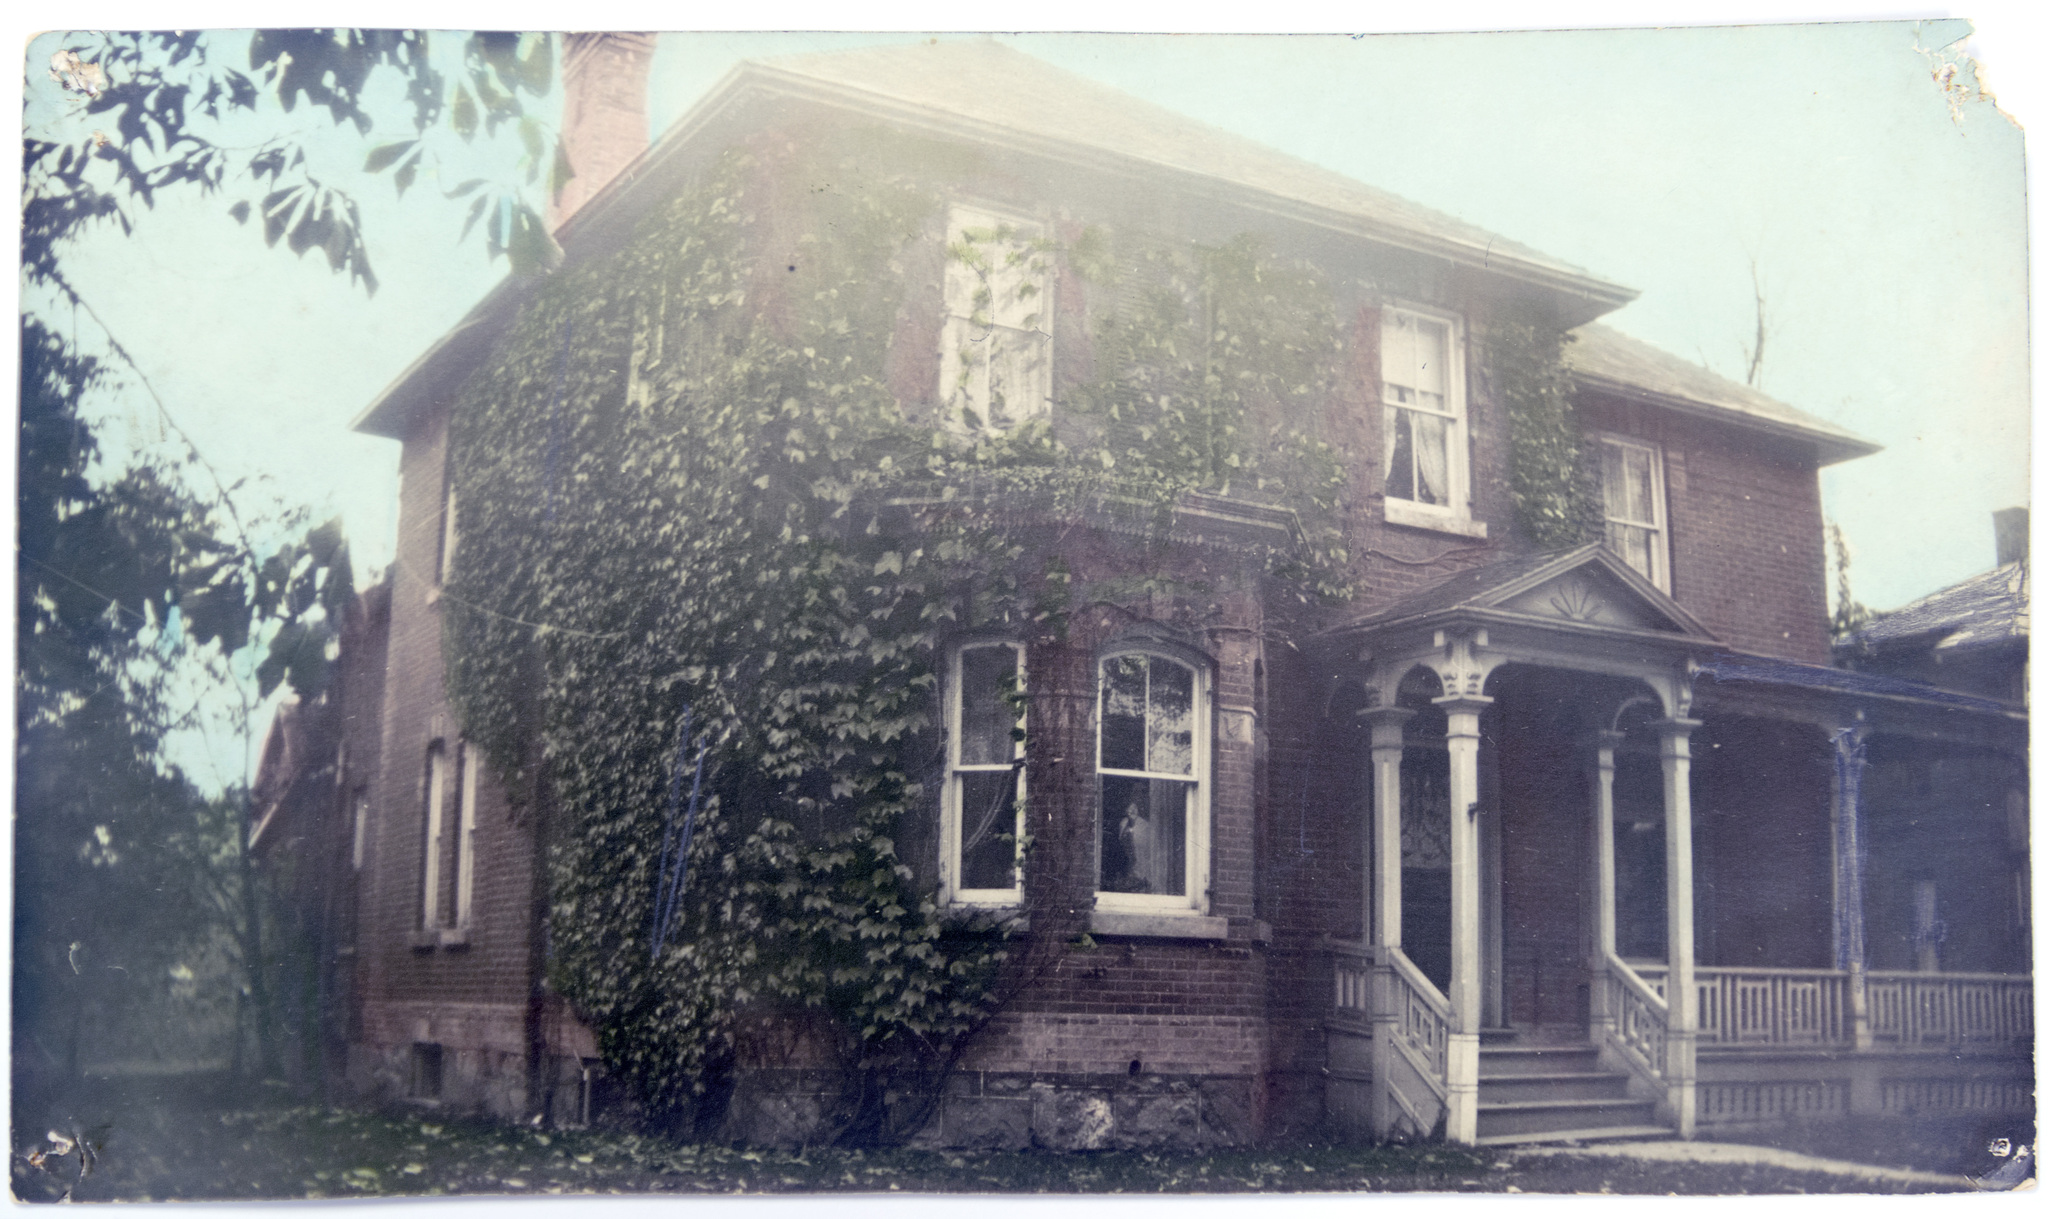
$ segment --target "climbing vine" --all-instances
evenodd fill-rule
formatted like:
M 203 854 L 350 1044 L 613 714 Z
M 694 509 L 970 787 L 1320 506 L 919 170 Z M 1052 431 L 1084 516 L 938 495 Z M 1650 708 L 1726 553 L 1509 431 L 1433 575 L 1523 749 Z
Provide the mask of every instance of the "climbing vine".
M 1487 363 L 1509 421 L 1510 487 L 1517 522 L 1531 540 L 1544 549 L 1565 549 L 1593 539 L 1601 516 L 1597 500 L 1597 473 L 1588 467 L 1572 399 L 1573 382 L 1563 356 L 1571 335 L 1554 327 L 1520 317 L 1496 321 L 1486 333 Z
M 1292 591 L 1302 605 L 1347 595 L 1337 452 L 1321 438 L 1342 349 L 1330 293 L 1311 271 L 1272 259 L 1251 241 L 1119 251 L 1093 229 L 1060 246 L 995 227 L 948 238 L 941 192 L 875 149 L 846 161 L 764 145 L 730 154 L 644 220 L 616 250 L 569 266 L 538 285 L 505 338 L 455 403 L 450 442 L 462 537 L 443 596 L 448 690 L 468 738 L 486 750 L 545 847 L 550 983 L 595 1024 L 608 1065 L 662 1121 L 715 1123 L 741 1036 L 774 1021 L 827 1031 L 848 1083 L 819 1138 L 885 1143 L 915 1132 L 936 1093 L 903 1085 L 938 1078 L 1049 951 L 1015 920 L 958 917 L 938 908 L 928 859 L 943 764 L 938 689 L 944 643 L 966 630 L 1057 636 L 1076 607 L 1125 595 L 1113 579 L 1077 580 L 1062 546 L 1108 513 L 1138 518 L 1137 545 L 1171 546 L 1174 504 L 1196 489 L 1292 507 L 1302 525 L 1300 545 L 1239 551 L 1225 577 Z M 1054 387 L 1050 414 L 998 401 L 1018 421 L 998 434 L 967 408 L 966 353 L 927 406 L 900 401 L 889 361 L 933 271 L 974 275 L 982 285 L 965 326 L 1010 316 L 1021 333 L 1037 322 L 1057 266 L 1072 270 L 1090 298 L 1092 368 L 1083 382 Z

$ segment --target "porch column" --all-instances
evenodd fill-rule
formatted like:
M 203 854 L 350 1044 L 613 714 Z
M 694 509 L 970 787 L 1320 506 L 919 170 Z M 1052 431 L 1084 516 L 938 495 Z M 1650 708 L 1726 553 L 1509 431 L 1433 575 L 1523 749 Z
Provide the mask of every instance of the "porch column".
M 1608 990 L 1608 960 L 1616 954 L 1616 879 L 1614 845 L 1614 783 L 1616 750 L 1625 738 L 1621 732 L 1601 730 L 1591 735 L 1595 762 L 1592 831 L 1594 889 L 1591 976 L 1592 1019 L 1595 1044 L 1603 1044 L 1612 1031 L 1615 1015 L 1610 1006 Z
M 1666 1080 L 1678 1135 L 1683 1138 L 1693 1137 L 1695 1122 L 1697 1008 L 1698 1000 L 1695 978 L 1691 817 L 1690 800 L 1690 734 L 1701 722 L 1681 717 L 1656 722 L 1661 741 L 1667 892 L 1667 1001 L 1668 1007 Z
M 1372 808 L 1371 831 L 1366 845 L 1364 874 L 1370 879 L 1364 914 L 1365 939 L 1374 946 L 1401 946 L 1401 765 L 1403 756 L 1405 724 L 1415 714 L 1412 709 L 1388 706 L 1361 711 L 1359 716 L 1370 724 L 1372 735 Z
M 1376 1138 L 1391 1137 L 1400 1113 L 1387 1087 L 1393 1070 L 1393 1029 L 1397 1019 L 1391 962 L 1384 950 L 1401 947 L 1401 776 L 1405 723 L 1415 712 L 1390 705 L 1358 713 L 1372 728 L 1372 804 L 1370 832 L 1365 836 L 1363 873 L 1367 880 L 1362 938 L 1380 950 L 1373 955 L 1372 1013 L 1373 1029 L 1372 1054 L 1371 1122 Z
M 1452 1020 L 1448 1049 L 1446 1138 L 1453 1143 L 1472 1143 L 1476 1137 L 1479 1033 L 1481 1021 L 1482 969 L 1479 908 L 1480 864 L 1477 824 L 1479 792 L 1478 779 L 1479 718 L 1492 699 L 1480 694 L 1446 696 L 1433 701 L 1446 712 L 1449 762 L 1451 871 L 1451 967 L 1449 995 Z
M 1833 798 L 1835 889 L 1835 967 L 1847 972 L 1852 1040 L 1858 1050 L 1868 1050 L 1872 1043 L 1868 1007 L 1863 868 L 1865 850 L 1861 826 L 1860 782 L 1866 763 L 1866 728 L 1855 722 L 1833 732 L 1834 759 Z

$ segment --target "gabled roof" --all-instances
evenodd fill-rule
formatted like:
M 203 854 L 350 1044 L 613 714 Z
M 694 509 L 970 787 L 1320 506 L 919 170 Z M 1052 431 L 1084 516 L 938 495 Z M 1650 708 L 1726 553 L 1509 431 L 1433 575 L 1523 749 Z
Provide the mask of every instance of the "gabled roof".
M 1471 224 L 1070 73 L 987 39 L 935 42 L 741 62 L 658 141 L 586 202 L 557 233 L 571 260 L 596 247 L 683 180 L 693 159 L 714 151 L 764 109 L 791 102 L 821 105 L 953 139 L 1014 148 L 1102 171 L 1166 175 L 1240 205 L 1533 285 L 1579 317 L 1596 316 L 1634 299 L 1632 290 Z M 361 413 L 354 429 L 393 438 L 402 437 L 419 408 L 448 394 L 480 362 L 500 324 L 533 285 L 507 278 Z
M 1638 293 L 1485 229 L 1082 77 L 986 38 L 967 41 L 938 41 L 769 59 L 744 65 L 739 72 L 863 108 L 920 113 L 960 132 L 1015 144 L 1020 139 L 1087 150 L 1260 192 L 1325 214 L 1380 240 L 1604 301 L 1612 309 Z
M 2026 562 L 2013 562 L 1953 585 L 1878 617 L 1854 633 L 1856 643 L 1875 651 L 1916 643 L 1935 649 L 1958 649 L 2027 640 L 2029 632 L 2029 588 Z
M 1714 637 L 1698 619 L 1634 570 L 1601 543 L 1591 543 L 1573 550 L 1518 556 L 1466 570 L 1385 609 L 1333 629 L 1328 635 L 1358 634 L 1461 616 L 1602 630 L 1666 635 L 1691 643 L 1713 645 Z
M 1880 447 L 1836 425 L 1806 413 L 1688 361 L 1602 325 L 1588 323 L 1573 332 L 1575 341 L 1566 346 L 1566 362 L 1580 383 L 1667 408 L 1724 421 L 1813 443 L 1821 466 L 1876 452 Z

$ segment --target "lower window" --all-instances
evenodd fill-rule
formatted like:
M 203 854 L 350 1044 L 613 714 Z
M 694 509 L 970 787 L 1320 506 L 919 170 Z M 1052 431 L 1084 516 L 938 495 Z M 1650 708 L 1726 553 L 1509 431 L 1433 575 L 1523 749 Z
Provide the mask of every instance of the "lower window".
M 947 688 L 947 737 L 948 779 L 945 793 L 942 856 L 948 899 L 964 903 L 1008 904 L 1019 897 L 1019 848 L 1024 790 L 1023 749 L 1023 649 L 1014 642 L 965 643 L 954 651 Z
M 1200 908 L 1205 873 L 1207 733 L 1204 673 L 1173 656 L 1129 651 L 1103 659 L 1099 673 L 1097 770 L 1099 781 L 1097 908 L 1160 911 Z

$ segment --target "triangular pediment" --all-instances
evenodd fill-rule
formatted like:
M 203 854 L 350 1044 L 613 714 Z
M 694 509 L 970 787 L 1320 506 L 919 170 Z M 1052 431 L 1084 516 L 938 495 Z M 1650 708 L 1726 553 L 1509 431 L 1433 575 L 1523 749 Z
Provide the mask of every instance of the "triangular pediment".
M 1590 624 L 1652 630 L 1671 629 L 1671 623 L 1610 575 L 1597 569 L 1577 569 L 1545 582 L 1504 602 L 1499 609 Z
M 1604 547 L 1594 546 L 1575 551 L 1473 599 L 1475 606 L 1590 626 L 1697 636 L 1708 635 L 1701 624 L 1666 595 Z

